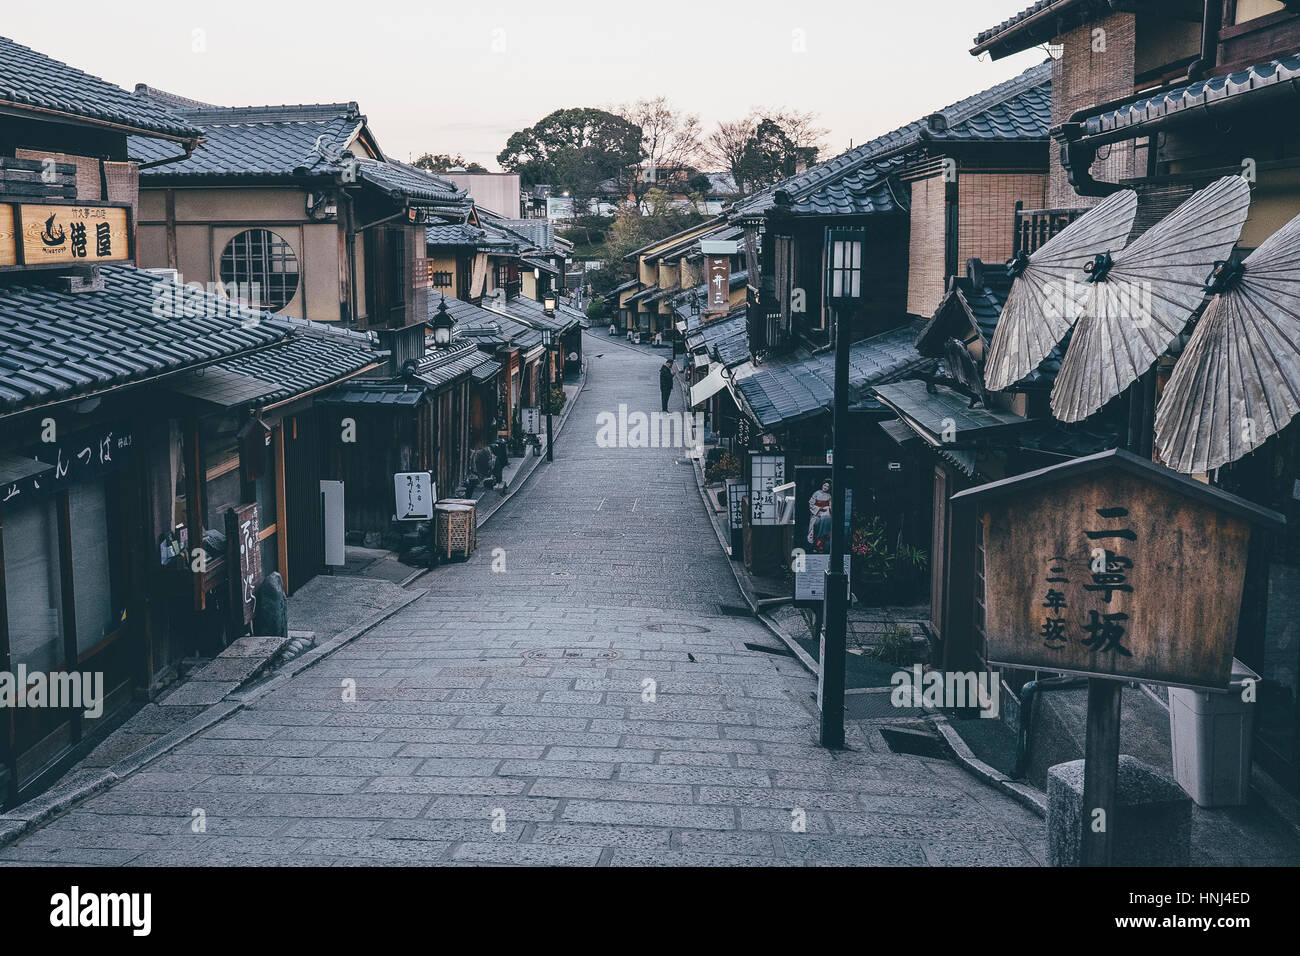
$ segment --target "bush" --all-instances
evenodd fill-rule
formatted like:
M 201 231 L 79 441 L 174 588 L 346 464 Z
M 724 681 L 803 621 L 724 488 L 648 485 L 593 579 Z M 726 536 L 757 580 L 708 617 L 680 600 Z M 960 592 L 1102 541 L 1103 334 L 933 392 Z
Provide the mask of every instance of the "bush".
M 738 478 L 741 474 L 741 463 L 735 456 L 728 452 L 721 455 L 711 464 L 706 467 L 706 480 L 712 483 L 731 478 Z
M 607 310 L 606 301 L 602 298 L 594 298 L 587 306 L 586 313 L 588 319 L 595 323 L 599 323 L 605 316 Z
M 560 413 L 564 407 L 566 400 L 566 396 L 563 387 L 559 385 L 553 385 L 549 392 L 549 402 L 543 408 L 543 414 L 548 413 L 552 415 L 556 415 Z

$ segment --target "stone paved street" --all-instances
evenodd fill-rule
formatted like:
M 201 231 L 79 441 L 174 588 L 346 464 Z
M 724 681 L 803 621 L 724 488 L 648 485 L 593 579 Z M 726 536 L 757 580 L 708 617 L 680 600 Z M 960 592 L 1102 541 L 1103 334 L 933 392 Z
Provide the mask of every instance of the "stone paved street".
M 592 335 L 587 338 L 588 384 L 557 443 L 555 454 L 484 528 L 474 557 L 421 578 L 430 593 L 248 707 L 0 851 L 5 863 L 320 865 L 465 863 L 659 865 L 720 864 L 1035 864 L 1045 857 L 1041 820 L 945 761 L 891 753 L 870 723 L 849 726 L 849 752 L 830 754 L 816 747 L 815 683 L 791 657 L 746 648 L 780 646 L 758 622 L 733 613 L 741 598 L 709 524 L 684 450 L 597 448 L 595 416 L 627 402 L 630 411 L 658 409 L 657 356 Z M 355 700 L 342 699 L 354 680 Z

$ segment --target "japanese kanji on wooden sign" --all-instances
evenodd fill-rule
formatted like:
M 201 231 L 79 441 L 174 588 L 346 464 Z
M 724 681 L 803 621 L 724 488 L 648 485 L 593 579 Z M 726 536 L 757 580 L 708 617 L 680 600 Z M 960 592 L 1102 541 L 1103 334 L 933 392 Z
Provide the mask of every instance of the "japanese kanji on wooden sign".
M 953 497 L 954 506 L 974 506 L 981 529 L 984 555 L 986 661 L 1000 665 L 1199 688 L 1225 689 L 1229 681 L 1252 526 L 1282 524 L 1282 516 L 1124 451 L 1112 451 L 967 490 Z

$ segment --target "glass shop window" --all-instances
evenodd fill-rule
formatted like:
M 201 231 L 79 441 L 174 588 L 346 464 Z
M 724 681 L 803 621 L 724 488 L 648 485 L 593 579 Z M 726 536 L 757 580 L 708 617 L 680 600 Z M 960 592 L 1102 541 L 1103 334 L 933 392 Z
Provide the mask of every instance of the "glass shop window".
M 61 575 L 56 499 L 50 496 L 3 513 L 4 581 L 8 619 L 12 669 L 23 663 L 30 670 L 48 671 L 62 669 L 64 662 L 62 634 Z

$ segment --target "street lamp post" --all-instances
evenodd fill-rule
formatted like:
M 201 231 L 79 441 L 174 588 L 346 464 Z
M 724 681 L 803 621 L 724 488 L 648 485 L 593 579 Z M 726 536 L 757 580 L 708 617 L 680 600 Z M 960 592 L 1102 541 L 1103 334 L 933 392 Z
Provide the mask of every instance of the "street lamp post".
M 848 577 L 844 569 L 850 523 L 844 510 L 846 501 L 849 373 L 852 315 L 862 297 L 864 237 L 863 229 L 826 229 L 828 268 L 826 280 L 826 300 L 834 312 L 835 359 L 833 411 L 832 503 L 829 564 L 826 573 L 818 690 L 820 710 L 820 744 L 828 748 L 841 748 L 844 743 L 844 705 L 848 595 Z
M 548 462 L 553 460 L 552 415 L 551 391 L 554 385 L 554 355 L 553 351 L 554 333 L 552 329 L 542 329 L 542 343 L 546 349 L 548 367 L 547 386 L 544 398 L 546 410 L 547 456 Z M 553 294 L 548 293 L 545 302 L 548 314 L 553 314 L 555 299 Z

